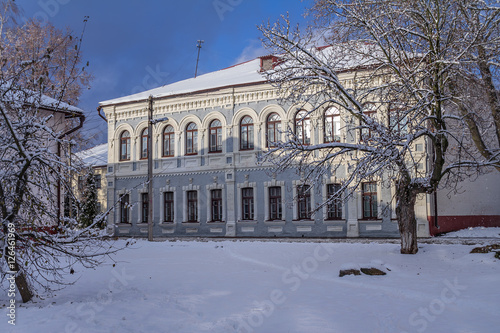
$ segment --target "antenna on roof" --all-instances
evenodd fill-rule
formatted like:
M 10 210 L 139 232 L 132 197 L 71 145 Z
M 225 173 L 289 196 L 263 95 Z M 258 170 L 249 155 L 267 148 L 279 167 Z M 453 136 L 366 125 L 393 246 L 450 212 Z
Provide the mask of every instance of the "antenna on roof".
M 196 63 L 195 76 L 196 79 L 197 73 L 199 59 L 200 51 L 202 47 L 202 43 L 204 43 L 204 40 L 198 40 L 197 42 L 198 54 Z

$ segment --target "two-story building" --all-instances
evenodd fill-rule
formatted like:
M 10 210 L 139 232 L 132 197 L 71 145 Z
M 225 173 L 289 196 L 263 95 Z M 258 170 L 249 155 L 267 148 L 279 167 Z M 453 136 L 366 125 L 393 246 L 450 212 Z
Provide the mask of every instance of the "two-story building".
M 100 106 L 108 121 L 108 163 L 107 168 L 108 208 L 116 204 L 116 209 L 109 214 L 108 230 L 118 236 L 146 236 L 148 231 L 148 186 L 147 181 L 148 157 L 153 160 L 153 232 L 155 236 L 260 237 L 399 237 L 393 198 L 394 190 L 383 186 L 381 181 L 374 180 L 363 182 L 354 195 L 340 199 L 315 210 L 331 194 L 336 192 L 342 179 L 348 171 L 347 164 L 336 173 L 324 177 L 321 184 L 309 184 L 294 167 L 278 174 L 271 164 L 258 163 L 258 158 L 283 136 L 283 131 L 291 127 L 305 144 L 345 140 L 355 142 L 360 139 L 355 132 L 348 134 L 347 125 L 339 110 L 332 107 L 319 108 L 304 118 L 304 114 L 315 108 L 311 105 L 293 105 L 280 99 L 276 90 L 264 78 L 263 71 L 267 70 L 272 57 L 259 58 L 221 70 L 132 95 L 101 102 Z M 432 225 L 436 224 L 434 198 L 429 195 L 421 195 L 416 206 L 419 236 L 429 236 Z M 155 124 L 151 134 L 153 151 L 148 152 L 148 96 L 154 98 L 153 117 L 169 119 Z M 500 193 L 497 186 L 484 205 L 485 211 L 476 215 L 487 215 L 500 224 L 500 212 L 492 199 Z M 345 71 L 339 76 L 346 86 L 352 84 L 355 72 Z M 415 146 L 415 156 L 421 156 L 425 162 L 425 143 Z M 440 209 L 446 210 L 449 205 L 440 201 Z

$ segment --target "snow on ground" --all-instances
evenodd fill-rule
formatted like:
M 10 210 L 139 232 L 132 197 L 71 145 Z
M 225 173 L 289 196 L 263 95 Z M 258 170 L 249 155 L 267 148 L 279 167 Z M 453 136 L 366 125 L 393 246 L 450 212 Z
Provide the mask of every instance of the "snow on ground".
M 473 245 L 443 244 L 421 244 L 417 255 L 400 255 L 398 244 L 321 242 L 237 241 L 226 240 L 149 242 L 139 239 L 133 246 L 116 255 L 116 266 L 110 261 L 94 270 L 75 269 L 80 278 L 75 284 L 57 292 L 55 296 L 17 307 L 15 327 L 7 323 L 7 295 L 0 295 L 0 332 L 259 332 L 322 332 L 498 332 L 500 325 L 500 263 L 492 254 L 470 254 Z M 387 272 L 386 276 L 338 276 L 340 267 L 375 266 Z
M 494 238 L 500 238 L 500 227 L 469 227 L 471 228 L 463 229 L 458 231 L 450 232 L 441 236 L 447 238 L 451 237 L 456 238 L 460 237 L 461 238 L 465 237 Z

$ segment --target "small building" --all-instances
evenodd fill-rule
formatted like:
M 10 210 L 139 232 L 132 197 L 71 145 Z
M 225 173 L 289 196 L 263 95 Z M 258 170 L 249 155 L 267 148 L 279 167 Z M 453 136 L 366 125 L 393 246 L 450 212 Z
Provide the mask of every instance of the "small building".
M 80 190 L 75 192 L 81 197 L 85 181 L 85 175 L 91 171 L 95 176 L 97 192 L 97 204 L 99 213 L 104 213 L 107 209 L 107 186 L 106 177 L 107 169 L 108 147 L 107 143 L 98 145 L 89 149 L 81 151 L 75 154 L 78 160 L 82 163 L 83 167 L 82 172 L 77 176 L 76 183 L 77 181 L 76 187 Z

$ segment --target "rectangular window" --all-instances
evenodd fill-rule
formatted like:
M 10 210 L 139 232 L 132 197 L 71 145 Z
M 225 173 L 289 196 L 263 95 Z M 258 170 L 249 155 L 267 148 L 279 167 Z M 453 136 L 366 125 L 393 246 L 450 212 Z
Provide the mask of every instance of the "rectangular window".
M 120 222 L 123 223 L 129 223 L 129 194 L 124 194 L 120 199 Z
M 374 126 L 370 121 L 367 121 L 367 123 L 362 123 L 361 135 L 361 139 L 363 140 L 367 140 L 371 139 L 373 134 L 372 130 Z M 363 114 L 370 118 L 374 121 L 376 121 L 376 110 L 372 108 L 368 108 L 367 110 L 363 111 Z
M 327 199 L 332 201 L 328 203 L 327 208 L 327 219 L 330 220 L 338 220 L 342 219 L 342 200 L 340 194 L 339 194 L 332 200 L 332 197 L 340 190 L 341 186 L 340 184 L 328 184 L 327 187 Z
M 84 188 L 85 184 L 84 186 L 85 181 L 84 183 L 84 177 L 82 176 L 78 176 L 78 190 L 81 192 L 83 192 Z
M 174 220 L 174 192 L 165 192 L 164 195 L 164 221 L 167 222 L 173 222 Z
M 242 191 L 242 220 L 253 220 L 254 218 L 254 205 L 253 188 L 244 188 L 240 191 Z
M 302 185 L 304 186 L 297 186 L 297 197 L 298 219 L 310 219 L 311 217 L 311 199 L 310 186 L 306 185 Z
M 141 193 L 141 200 L 142 204 L 141 215 L 142 219 L 141 220 L 142 223 L 147 223 L 148 221 L 148 214 L 149 202 L 149 198 L 148 193 Z
M 102 181 L 101 174 L 96 174 L 95 177 L 96 188 L 100 189 L 102 187 L 101 183 Z
M 378 212 L 377 197 L 377 182 L 368 182 L 366 183 L 362 183 L 362 201 L 363 219 L 377 219 Z
M 269 187 L 269 219 L 272 220 L 281 220 L 282 218 L 282 208 L 281 191 L 281 187 Z
M 217 189 L 215 190 L 211 190 L 211 215 L 212 221 L 222 221 L 222 191 L 221 189 Z
M 198 216 L 197 192 L 198 191 L 187 191 L 187 200 L 188 204 L 187 209 L 188 217 L 187 215 L 188 221 L 186 222 L 197 222 Z
M 392 131 L 398 135 L 403 136 L 408 134 L 408 120 L 407 116 L 403 110 L 398 109 L 394 109 L 389 111 L 389 127 Z

